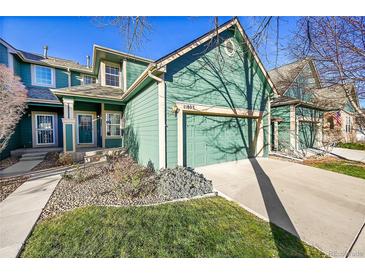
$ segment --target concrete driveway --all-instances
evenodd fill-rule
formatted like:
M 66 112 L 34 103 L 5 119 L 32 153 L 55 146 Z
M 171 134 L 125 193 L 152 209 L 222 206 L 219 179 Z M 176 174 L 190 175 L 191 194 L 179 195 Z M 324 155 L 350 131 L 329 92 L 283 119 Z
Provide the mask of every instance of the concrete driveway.
M 253 213 L 285 229 L 311 245 L 316 246 L 332 257 L 344 257 L 361 229 L 365 220 L 365 180 L 360 179 L 303 165 L 280 160 L 257 158 L 196 168 L 196 170 L 212 180 L 215 189 L 234 200 Z M 365 257 L 365 229 L 363 229 L 353 247 L 349 257 Z

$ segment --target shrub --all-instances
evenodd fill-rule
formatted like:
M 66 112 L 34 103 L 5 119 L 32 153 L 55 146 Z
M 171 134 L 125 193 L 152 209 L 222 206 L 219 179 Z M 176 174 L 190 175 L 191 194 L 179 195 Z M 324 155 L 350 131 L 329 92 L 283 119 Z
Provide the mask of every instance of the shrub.
M 74 164 L 74 161 L 71 154 L 67 153 L 60 153 L 57 162 L 58 165 L 63 166 L 70 165 Z
M 193 169 L 184 167 L 178 167 L 171 169 L 164 169 L 159 172 L 158 177 L 158 193 L 163 197 L 168 199 L 172 199 L 187 198 L 201 195 L 213 192 L 213 187 L 211 181 L 206 179 L 203 175 L 196 172 Z
M 141 198 L 145 197 L 154 193 L 156 189 L 156 185 L 155 172 L 150 168 L 139 165 L 130 157 L 126 156 L 127 157 L 114 158 L 112 159 L 111 168 L 109 167 L 110 170 L 112 170 L 112 175 L 114 179 L 118 184 L 117 190 L 123 197 L 136 198 Z
M 65 172 L 62 177 L 66 180 L 71 180 L 75 182 L 76 183 L 81 183 L 94 178 L 98 177 L 103 174 L 108 174 L 105 172 L 105 168 L 96 165 L 85 167 L 87 166 L 82 166 L 78 165 L 76 169 L 70 172 Z

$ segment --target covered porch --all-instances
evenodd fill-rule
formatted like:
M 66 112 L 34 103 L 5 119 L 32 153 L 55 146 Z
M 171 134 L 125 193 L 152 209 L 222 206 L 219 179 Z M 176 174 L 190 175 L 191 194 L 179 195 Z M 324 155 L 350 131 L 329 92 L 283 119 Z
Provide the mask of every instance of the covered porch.
M 103 87 L 92 85 L 88 85 L 56 90 L 54 92 L 61 100 L 63 104 L 63 117 L 62 121 L 63 137 L 63 152 L 68 153 L 76 153 L 85 155 L 86 151 L 97 151 L 101 149 L 114 148 L 119 148 L 123 147 L 123 118 L 124 104 L 120 101 L 121 91 L 113 88 Z

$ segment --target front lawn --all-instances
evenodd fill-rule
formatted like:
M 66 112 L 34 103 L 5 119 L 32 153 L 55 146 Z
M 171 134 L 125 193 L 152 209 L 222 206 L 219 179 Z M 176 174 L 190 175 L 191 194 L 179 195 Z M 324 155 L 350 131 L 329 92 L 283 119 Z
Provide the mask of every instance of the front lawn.
M 339 143 L 338 142 L 337 147 L 342 148 L 352 149 L 357 150 L 365 150 L 365 143 Z
M 220 197 L 215 197 L 153 206 L 131 207 L 98 207 L 94 206 L 76 209 L 54 218 L 45 220 L 36 226 L 25 247 L 21 257 L 326 257 L 320 251 L 302 242 L 294 236 L 285 231 L 254 216 L 235 204 Z
M 365 165 L 360 163 L 350 161 L 334 159 L 327 159 L 329 160 L 323 159 L 325 160 L 313 161 L 305 161 L 304 163 L 311 166 L 323 169 L 340 173 L 360 178 L 365 179 Z

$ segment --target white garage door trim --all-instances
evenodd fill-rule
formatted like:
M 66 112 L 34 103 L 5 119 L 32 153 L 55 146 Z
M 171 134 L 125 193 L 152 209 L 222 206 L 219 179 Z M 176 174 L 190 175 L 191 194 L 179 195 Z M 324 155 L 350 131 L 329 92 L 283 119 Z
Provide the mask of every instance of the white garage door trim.
M 199 104 L 184 102 L 177 102 L 174 107 L 173 111 L 177 113 L 177 125 L 178 147 L 178 160 L 177 162 L 179 166 L 183 166 L 184 162 L 183 144 L 184 138 L 183 115 L 186 114 L 207 115 L 222 116 L 236 117 L 247 118 L 252 118 L 257 119 L 258 134 L 256 146 L 256 156 L 262 156 L 263 154 L 264 141 L 263 134 L 263 126 L 262 119 L 264 112 L 255 110 L 255 111 L 240 108 L 236 108 L 216 107 L 217 106 Z

